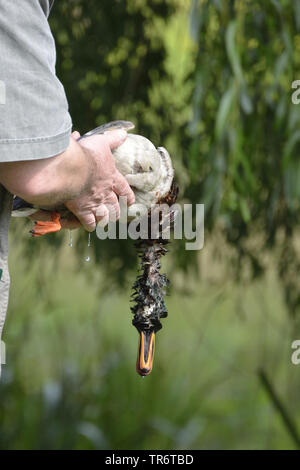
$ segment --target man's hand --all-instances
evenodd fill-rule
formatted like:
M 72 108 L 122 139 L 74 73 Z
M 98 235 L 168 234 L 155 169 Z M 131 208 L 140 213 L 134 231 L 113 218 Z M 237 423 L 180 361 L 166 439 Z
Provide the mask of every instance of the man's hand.
M 118 196 L 122 196 L 127 197 L 127 202 L 129 206 L 136 200 L 133 192 L 126 180 L 116 168 L 113 156 L 111 151 L 123 143 L 127 136 L 126 131 L 121 130 L 109 131 L 102 135 L 94 135 L 81 140 L 79 143 L 88 153 L 95 165 L 94 171 L 90 180 L 85 190 L 78 197 L 64 203 L 67 207 L 79 220 L 86 230 L 91 231 L 95 230 L 98 221 L 103 225 L 107 224 L 109 220 L 117 220 L 120 215 L 120 209 L 118 200 Z M 78 138 L 79 134 L 73 133 L 73 138 Z
M 61 154 L 48 158 L 4 163 L 0 163 L 0 181 L 10 192 L 35 205 L 50 210 L 57 208 L 65 204 L 88 231 L 93 231 L 98 221 L 104 225 L 108 222 L 109 216 L 118 218 L 120 210 L 117 196 L 126 196 L 129 205 L 133 203 L 135 199 L 134 194 L 126 180 L 116 169 L 111 150 L 122 144 L 127 137 L 127 133 L 122 130 L 114 130 L 102 135 L 94 135 L 77 142 L 78 133 L 71 137 L 68 149 Z M 65 228 L 71 228 L 78 222 L 74 219 L 69 221 L 72 227 L 65 222 Z M 37 214 L 32 215 L 36 218 Z
M 117 195 L 127 196 L 128 204 L 133 204 L 135 198 L 134 194 L 124 177 L 117 171 L 115 165 L 111 150 L 117 147 L 126 139 L 127 135 L 126 131 L 109 131 L 105 135 L 88 137 L 78 143 L 88 151 L 96 162 L 100 177 L 97 177 L 97 172 L 93 172 L 93 181 L 91 186 L 78 197 L 65 203 L 65 204 L 74 215 L 60 220 L 62 229 L 75 229 L 82 225 L 89 231 L 94 230 L 98 221 L 104 226 L 111 220 L 117 220 L 120 214 L 120 210 Z M 51 212 L 40 210 L 30 216 L 31 220 L 52 221 Z M 77 141 L 80 136 L 79 132 L 76 131 L 72 133 L 72 138 Z

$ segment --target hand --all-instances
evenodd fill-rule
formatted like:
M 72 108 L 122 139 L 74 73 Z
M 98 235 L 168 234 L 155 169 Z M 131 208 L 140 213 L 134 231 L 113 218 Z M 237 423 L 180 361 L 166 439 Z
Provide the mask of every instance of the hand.
M 126 196 L 128 205 L 134 204 L 135 197 L 133 192 L 126 180 L 116 168 L 113 156 L 111 151 L 121 145 L 127 137 L 127 132 L 119 129 L 114 131 L 109 131 L 102 135 L 94 135 L 81 140 L 79 144 L 86 150 L 88 155 L 94 168 L 91 179 L 87 187 L 81 195 L 72 200 L 65 202 L 66 207 L 77 217 L 86 230 L 91 231 L 95 230 L 97 222 L 100 222 L 102 226 L 107 224 L 109 220 L 117 220 L 120 215 L 120 209 L 118 200 L 118 196 Z M 73 133 L 73 138 L 78 139 L 80 133 Z

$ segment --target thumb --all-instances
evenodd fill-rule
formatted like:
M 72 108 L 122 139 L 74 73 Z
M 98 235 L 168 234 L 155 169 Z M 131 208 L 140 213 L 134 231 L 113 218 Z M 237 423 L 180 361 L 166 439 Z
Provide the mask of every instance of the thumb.
M 106 131 L 104 134 L 106 138 L 110 148 L 112 150 L 116 148 L 122 144 L 126 139 L 127 137 L 127 133 L 125 130 L 121 129 L 122 130 L 118 130 Z
M 73 131 L 75 132 L 71 132 L 73 133 L 71 134 L 74 139 L 77 140 L 79 139 L 80 135 L 81 134 L 77 131 Z

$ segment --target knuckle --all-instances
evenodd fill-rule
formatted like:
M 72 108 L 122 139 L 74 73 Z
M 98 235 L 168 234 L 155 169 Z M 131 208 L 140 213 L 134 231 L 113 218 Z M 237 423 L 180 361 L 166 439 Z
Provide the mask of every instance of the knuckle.
M 96 210 L 96 214 L 97 216 L 101 216 L 105 215 L 106 211 L 107 213 L 107 208 L 105 204 L 101 203 L 100 203 Z
M 95 225 L 95 216 L 92 214 L 89 214 L 81 216 L 81 220 L 82 224 L 86 227 L 91 227 L 92 229 Z

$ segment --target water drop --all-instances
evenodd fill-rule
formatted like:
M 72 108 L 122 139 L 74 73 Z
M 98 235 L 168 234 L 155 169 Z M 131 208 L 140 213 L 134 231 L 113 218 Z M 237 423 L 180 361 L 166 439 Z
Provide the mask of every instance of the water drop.
M 88 249 L 90 248 L 91 244 L 91 233 L 89 233 L 88 236 Z M 90 257 L 88 253 L 85 257 L 85 261 L 88 262 L 90 261 Z
M 71 229 L 69 232 L 69 246 L 72 247 L 73 246 L 72 231 Z

